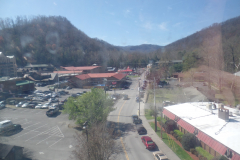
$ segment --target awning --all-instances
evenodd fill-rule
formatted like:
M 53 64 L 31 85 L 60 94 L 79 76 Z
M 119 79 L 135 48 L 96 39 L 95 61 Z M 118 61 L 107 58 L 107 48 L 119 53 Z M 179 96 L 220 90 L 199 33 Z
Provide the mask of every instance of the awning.
M 230 159 L 233 160 L 240 160 L 240 155 L 237 154 L 233 155 L 234 156 Z
M 197 137 L 206 144 L 213 149 L 222 155 L 224 155 L 227 149 L 224 145 L 215 140 L 206 134 L 200 131 L 199 130 Z
M 193 133 L 195 129 L 193 126 L 181 119 L 177 122 L 181 127 L 182 127 L 188 131 L 189 133 Z
M 164 115 L 173 120 L 175 119 L 175 115 L 169 111 L 165 109 L 164 108 L 163 113 Z

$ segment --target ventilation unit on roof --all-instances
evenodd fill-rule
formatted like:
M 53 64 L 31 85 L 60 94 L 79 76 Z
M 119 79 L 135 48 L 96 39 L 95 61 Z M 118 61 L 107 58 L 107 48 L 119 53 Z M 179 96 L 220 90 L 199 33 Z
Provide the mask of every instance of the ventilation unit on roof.
M 218 103 L 218 108 L 224 109 L 224 105 L 222 103 Z
M 211 103 L 207 103 L 206 107 L 208 110 L 212 110 L 212 104 Z
M 218 108 L 218 118 L 222 119 L 226 121 L 229 121 L 229 110 L 227 109 L 222 108 Z

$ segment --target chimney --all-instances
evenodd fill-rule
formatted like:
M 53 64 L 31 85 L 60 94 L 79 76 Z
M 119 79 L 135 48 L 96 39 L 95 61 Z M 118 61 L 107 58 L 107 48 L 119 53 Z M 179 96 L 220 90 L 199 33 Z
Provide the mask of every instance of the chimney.
M 229 110 L 221 107 L 222 108 L 218 108 L 218 118 L 225 120 L 225 121 L 229 121 Z

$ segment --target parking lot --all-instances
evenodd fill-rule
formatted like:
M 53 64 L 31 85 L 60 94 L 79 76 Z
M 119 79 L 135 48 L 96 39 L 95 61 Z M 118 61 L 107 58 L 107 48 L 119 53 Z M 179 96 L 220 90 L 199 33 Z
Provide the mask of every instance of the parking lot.
M 74 135 L 76 130 L 68 127 L 69 124 L 74 124 L 73 121 L 68 120 L 68 115 L 60 112 L 56 115 L 52 117 L 47 117 L 46 114 L 47 109 L 34 109 L 11 106 L 0 110 L 0 121 L 5 120 L 11 120 L 15 124 L 19 124 L 22 126 L 23 130 L 8 136 L 4 136 L 0 137 L 1 143 L 15 145 L 24 147 L 24 153 L 31 159 L 69 159 L 73 149 L 74 143 Z M 59 99 L 60 101 L 65 99 L 72 94 L 84 91 L 88 91 L 90 90 L 76 89 L 72 89 L 68 95 L 61 96 Z M 46 87 L 37 87 L 37 89 L 43 91 L 49 89 Z M 45 101 L 41 103 L 46 103 Z

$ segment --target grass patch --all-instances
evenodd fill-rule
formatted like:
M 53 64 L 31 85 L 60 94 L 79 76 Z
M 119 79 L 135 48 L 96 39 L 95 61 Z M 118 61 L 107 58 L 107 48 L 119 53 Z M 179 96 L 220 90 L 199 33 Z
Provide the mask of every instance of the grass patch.
M 165 132 L 161 132 L 163 133 L 162 135 L 163 139 L 162 139 L 165 144 L 181 159 L 184 160 L 193 160 L 186 151 L 182 148 L 174 141 L 170 139 L 170 141 L 168 138 L 166 133 Z M 156 128 L 158 129 L 157 134 L 160 138 L 161 137 L 160 128 L 158 127 Z M 155 124 L 152 122 L 150 122 L 150 124 L 153 129 L 155 128 Z
M 215 157 L 206 151 L 201 147 L 197 147 L 194 149 L 196 149 L 198 153 L 204 157 L 205 157 L 209 160 L 213 159 Z
M 149 109 L 145 109 L 145 116 L 147 120 L 155 119 L 154 118 L 152 115 L 153 114 L 151 110 Z

